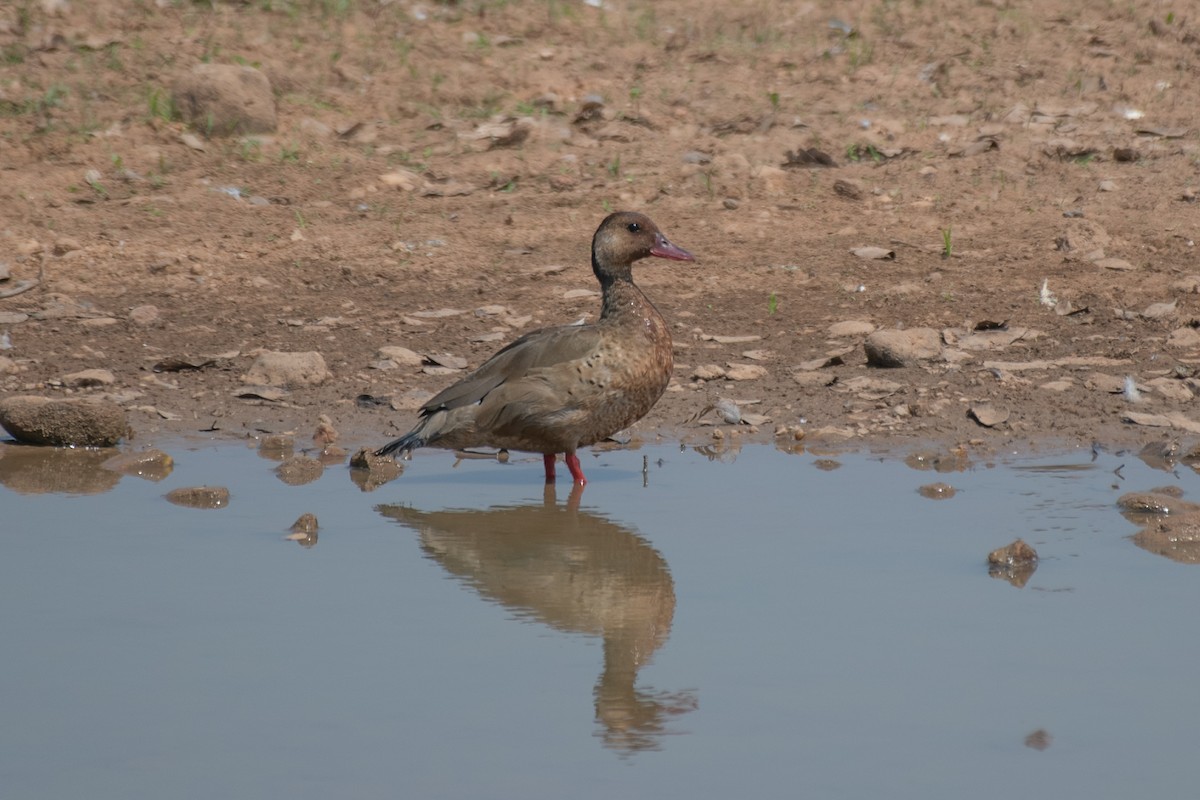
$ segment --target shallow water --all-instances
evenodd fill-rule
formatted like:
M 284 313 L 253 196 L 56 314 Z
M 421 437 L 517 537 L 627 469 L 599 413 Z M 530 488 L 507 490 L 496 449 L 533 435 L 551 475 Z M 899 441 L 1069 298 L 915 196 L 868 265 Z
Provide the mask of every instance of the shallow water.
M 4 798 L 389 798 L 834 797 L 1010 798 L 1013 794 L 1102 798 L 1190 796 L 1200 708 L 1190 673 L 1200 657 L 1194 622 L 1200 591 L 1200 568 L 1142 550 L 1129 538 L 1138 528 L 1115 510 L 1119 494 L 1171 484 L 1194 500 L 1200 479 L 1191 469 L 1153 470 L 1133 455 L 1081 452 L 975 461 L 790 454 L 759 446 L 717 456 L 669 445 L 584 455 L 589 486 L 578 498 L 561 474 L 556 497 L 543 492 L 540 459 L 455 464 L 451 453 L 419 453 L 399 479 L 365 494 L 339 464 L 308 485 L 288 486 L 273 474 L 274 463 L 239 445 L 165 445 L 176 465 L 164 480 L 40 481 L 35 466 L 0 473 L 0 641 L 5 642 L 0 685 L 0 784 Z M 1019 535 L 1038 548 L 1041 563 L 1023 585 L 989 577 L 984 556 Z M 233 495 L 225 509 L 200 510 L 169 504 L 167 490 L 203 484 L 227 485 Z M 284 540 L 288 525 L 306 511 L 321 521 L 315 546 Z M 939 480 L 956 490 L 949 499 L 929 499 L 918 490 Z

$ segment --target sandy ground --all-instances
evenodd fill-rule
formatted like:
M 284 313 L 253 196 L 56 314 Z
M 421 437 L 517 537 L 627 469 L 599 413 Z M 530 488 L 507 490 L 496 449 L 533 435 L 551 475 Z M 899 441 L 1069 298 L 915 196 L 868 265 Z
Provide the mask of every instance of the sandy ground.
M 429 3 L 326 0 L 197 3 L 41 0 L 0 8 L 0 279 L 0 394 L 107 395 L 127 409 L 136 444 L 163 434 L 311 433 L 324 413 L 347 446 L 382 443 L 408 428 L 419 401 L 453 380 L 460 358 L 471 368 L 523 330 L 595 316 L 599 306 L 587 258 L 591 234 L 609 209 L 641 209 L 698 258 L 695 264 L 643 262 L 635 276 L 674 327 L 676 381 L 633 436 L 782 438 L 906 447 L 932 442 L 994 448 L 1016 442 L 1128 446 L 1193 437 L 1200 427 L 1193 373 L 1200 350 L 1197 171 L 1200 154 L 1200 22 L 1170 4 L 1045 2 L 604 2 L 601 8 L 571 0 Z M 269 79 L 278 121 L 272 133 L 229 137 L 180 120 L 171 87 L 199 63 L 252 65 Z M 261 351 L 320 352 L 332 376 L 321 384 L 245 392 L 247 370 Z M 900 369 L 868 367 L 863 344 L 871 329 L 935 331 L 936 350 Z M 702 410 L 730 399 L 757 425 L 728 425 Z M 440 362 L 408 365 L 381 358 L 380 347 L 401 346 Z M 863 246 L 881 249 L 883 259 L 854 254 Z

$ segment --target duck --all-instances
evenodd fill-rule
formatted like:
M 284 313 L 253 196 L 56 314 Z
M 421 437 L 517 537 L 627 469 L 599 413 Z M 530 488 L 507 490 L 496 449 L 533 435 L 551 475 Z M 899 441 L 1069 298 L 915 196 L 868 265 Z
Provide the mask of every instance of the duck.
M 546 327 L 529 332 L 502 348 L 472 372 L 437 394 L 420 408 L 412 430 L 375 451 L 377 456 L 406 455 L 423 446 L 455 450 L 483 447 L 542 454 L 546 484 L 555 482 L 557 457 L 560 453 L 576 485 L 587 483 L 576 451 L 612 436 L 645 416 L 661 397 L 669 384 L 674 366 L 671 338 L 666 320 L 633 281 L 632 264 L 648 257 L 693 263 L 692 253 L 672 243 L 650 218 L 639 212 L 619 211 L 606 216 L 592 236 L 591 267 L 601 289 L 600 317 L 596 323 Z

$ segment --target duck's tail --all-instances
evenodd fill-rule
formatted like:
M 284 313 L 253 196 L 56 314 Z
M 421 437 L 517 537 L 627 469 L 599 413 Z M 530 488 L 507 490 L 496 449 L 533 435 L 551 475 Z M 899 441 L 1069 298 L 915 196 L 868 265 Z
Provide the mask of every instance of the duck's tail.
M 397 454 L 403 455 L 425 445 L 427 440 L 421 435 L 420 425 L 418 428 L 411 431 L 403 436 L 392 441 L 383 447 L 375 451 L 375 455 L 381 457 L 399 453 Z
M 423 411 L 418 423 L 407 433 L 399 438 L 392 441 L 375 452 L 376 456 L 386 456 L 396 454 L 404 455 L 418 448 L 437 443 L 443 437 L 449 419 L 447 412 L 442 408 L 435 411 Z

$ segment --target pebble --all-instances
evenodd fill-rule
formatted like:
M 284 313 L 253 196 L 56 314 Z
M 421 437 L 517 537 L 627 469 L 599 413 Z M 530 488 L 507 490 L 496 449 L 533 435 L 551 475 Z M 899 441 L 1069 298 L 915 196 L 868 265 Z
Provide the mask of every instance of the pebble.
M 62 381 L 65 386 L 72 388 L 84 388 L 109 385 L 115 383 L 116 379 L 112 372 L 106 369 L 88 369 L 62 376 Z
M 246 383 L 258 386 L 285 387 L 297 387 L 319 385 L 333 377 L 320 353 L 314 351 L 300 352 L 265 351 L 259 355 L 243 378 Z
M 319 479 L 323 473 L 325 467 L 321 461 L 303 456 L 294 456 L 281 463 L 275 470 L 277 476 L 283 483 L 293 486 L 305 485 Z
M 197 487 L 186 487 L 173 490 L 165 495 L 166 499 L 173 504 L 186 507 L 201 509 L 219 509 L 227 507 L 230 501 L 230 493 L 227 488 L 221 487 L 201 486 Z
M 873 323 L 863 320 L 845 320 L 833 324 L 827 329 L 827 333 L 830 337 L 837 338 L 867 335 L 875 331 L 876 327 Z
M 1014 566 L 1036 562 L 1039 558 L 1034 548 L 1019 538 L 1008 545 L 992 551 L 988 554 L 987 561 L 990 565 L 1007 566 Z
M 144 327 L 153 325 L 160 321 L 161 315 L 159 310 L 155 305 L 147 304 L 137 306 L 130 309 L 128 316 L 129 321 L 139 326 Z
M 760 365 L 750 364 L 730 364 L 726 371 L 725 378 L 731 381 L 748 381 L 760 379 L 768 374 L 767 368 Z
M 209 136 L 240 135 L 275 131 L 277 122 L 276 107 L 270 82 L 264 73 L 250 66 L 231 64 L 201 63 L 177 79 L 173 87 L 173 96 L 175 107 L 185 122 Z
M 918 493 L 925 498 L 936 500 L 950 499 L 956 494 L 956 490 L 948 484 L 939 482 L 922 486 L 918 489 Z
M 359 487 L 361 491 L 368 492 L 400 476 L 403 471 L 403 465 L 390 457 L 383 457 L 375 455 L 374 450 L 369 448 L 361 448 L 352 455 L 350 460 L 351 474 L 351 480 Z
M 869 366 L 891 368 L 911 366 L 918 362 L 931 360 L 940 356 L 942 351 L 941 337 L 937 331 L 930 328 L 914 328 L 905 330 L 882 330 L 871 333 L 867 338 L 864 345 Z
M 726 371 L 718 365 L 714 364 L 708 364 L 696 367 L 691 374 L 691 379 L 709 381 L 723 379 L 726 375 Z

